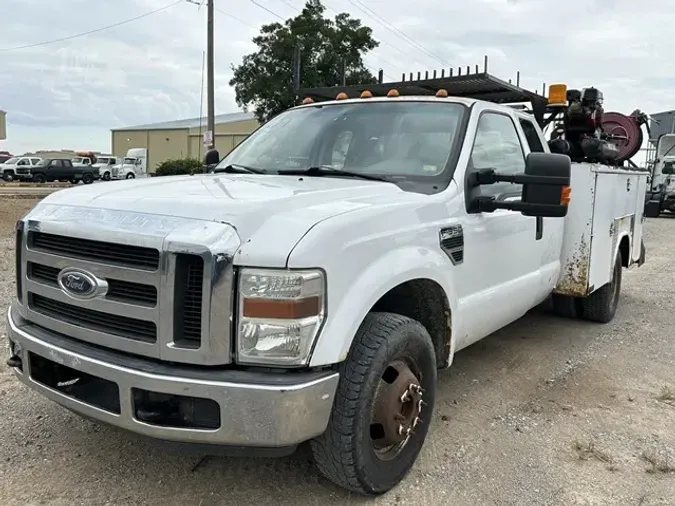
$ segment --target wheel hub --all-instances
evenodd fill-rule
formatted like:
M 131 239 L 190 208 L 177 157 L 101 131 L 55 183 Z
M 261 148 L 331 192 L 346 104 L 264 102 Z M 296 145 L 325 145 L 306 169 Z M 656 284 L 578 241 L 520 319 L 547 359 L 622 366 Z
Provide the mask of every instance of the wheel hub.
M 415 427 L 421 422 L 420 415 L 424 404 L 423 397 L 423 390 L 420 385 L 420 380 L 403 361 L 393 361 L 385 370 L 378 387 L 372 416 L 371 433 L 374 449 L 382 450 L 392 446 L 404 444 L 414 432 Z

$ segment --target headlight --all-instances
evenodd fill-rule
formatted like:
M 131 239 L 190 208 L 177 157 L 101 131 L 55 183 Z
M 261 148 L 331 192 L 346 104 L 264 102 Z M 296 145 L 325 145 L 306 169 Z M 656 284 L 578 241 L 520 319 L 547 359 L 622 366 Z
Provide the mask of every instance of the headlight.
M 307 364 L 313 343 L 323 321 L 325 313 L 325 278 L 323 272 L 318 270 L 306 270 L 300 271 L 261 269 L 242 269 L 239 282 L 237 333 L 237 362 L 243 364 L 257 364 L 291 366 Z

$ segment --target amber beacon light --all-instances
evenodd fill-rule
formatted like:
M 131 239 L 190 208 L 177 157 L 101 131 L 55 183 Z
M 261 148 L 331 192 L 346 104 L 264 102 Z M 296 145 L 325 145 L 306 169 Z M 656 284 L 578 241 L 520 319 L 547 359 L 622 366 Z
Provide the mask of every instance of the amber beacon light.
M 567 88 L 566 84 L 553 84 L 549 86 L 549 94 L 548 98 L 549 106 L 563 106 L 567 105 Z

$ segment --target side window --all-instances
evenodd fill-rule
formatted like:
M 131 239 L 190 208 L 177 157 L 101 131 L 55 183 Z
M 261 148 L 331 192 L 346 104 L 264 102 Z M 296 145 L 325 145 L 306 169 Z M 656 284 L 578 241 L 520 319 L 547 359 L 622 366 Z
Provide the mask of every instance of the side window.
M 522 145 L 513 121 L 508 115 L 491 112 L 481 114 L 479 121 L 471 157 L 471 164 L 474 169 L 484 169 L 489 168 L 501 173 L 510 174 L 525 173 L 525 159 Z M 487 185 L 481 188 L 481 194 L 488 196 L 518 196 L 522 190 L 522 185 L 507 183 L 498 183 L 493 185 Z
M 61 160 L 52 160 L 50 164 L 51 167 L 59 168 L 63 165 L 62 164 Z
M 40 159 L 38 158 L 34 158 L 32 159 L 31 160 L 31 165 L 37 165 L 40 161 Z
M 28 165 L 28 160 L 24 159 L 21 159 L 17 164 L 17 166 L 23 166 Z
M 524 119 L 520 118 L 520 124 L 523 130 L 531 152 L 544 152 L 544 148 L 539 135 L 537 129 L 531 121 Z

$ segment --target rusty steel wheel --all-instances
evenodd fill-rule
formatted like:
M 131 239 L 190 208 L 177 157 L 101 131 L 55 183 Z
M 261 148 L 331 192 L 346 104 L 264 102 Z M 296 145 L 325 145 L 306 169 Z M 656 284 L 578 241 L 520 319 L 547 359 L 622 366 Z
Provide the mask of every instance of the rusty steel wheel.
M 408 441 L 421 421 L 421 413 L 423 405 L 423 390 L 417 376 L 405 361 L 398 359 L 388 365 L 381 377 L 377 389 L 371 415 L 370 436 L 375 454 L 382 460 L 389 460 L 395 458 Z
M 433 413 L 437 370 L 435 349 L 427 330 L 418 322 L 410 318 L 391 313 L 371 313 L 366 317 L 353 341 L 348 357 L 339 367 L 340 379 L 326 433 L 310 442 L 314 458 L 320 471 L 328 478 L 339 485 L 355 492 L 370 495 L 383 493 L 391 489 L 404 478 L 412 467 L 424 443 Z

